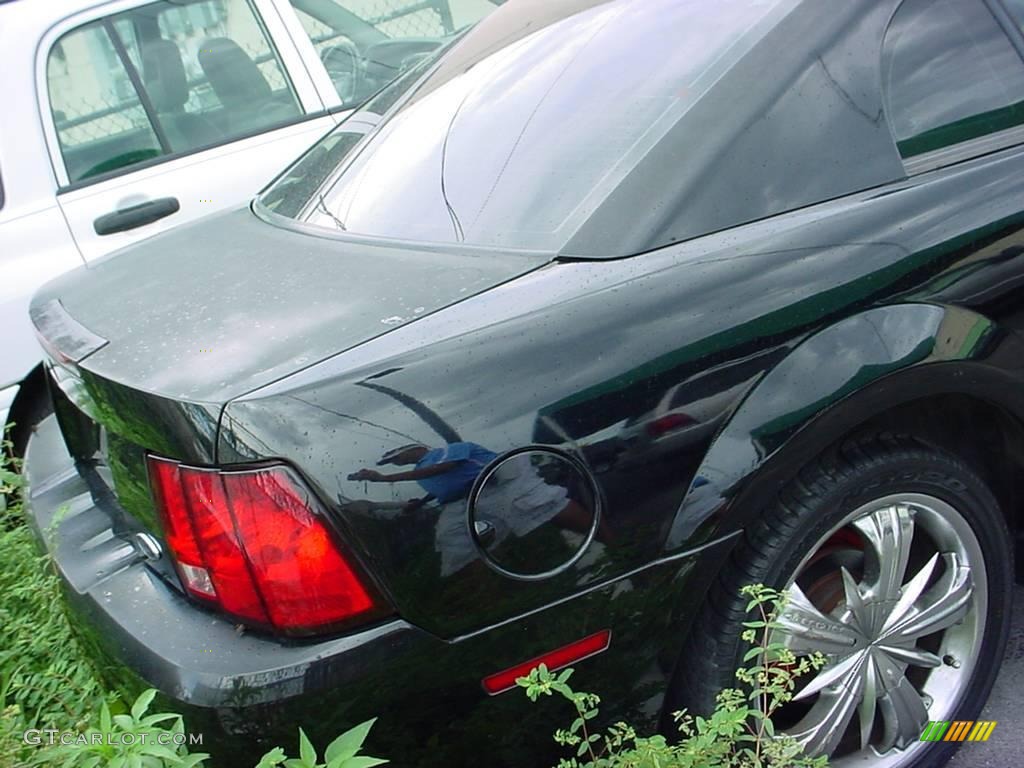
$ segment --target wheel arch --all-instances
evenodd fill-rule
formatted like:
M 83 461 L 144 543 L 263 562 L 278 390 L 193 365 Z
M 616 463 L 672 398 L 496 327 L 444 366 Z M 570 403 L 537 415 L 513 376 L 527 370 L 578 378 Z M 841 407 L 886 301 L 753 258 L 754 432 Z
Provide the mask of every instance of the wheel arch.
M 847 318 L 807 338 L 755 384 L 717 434 L 675 516 L 665 547 L 670 552 L 686 546 L 702 526 L 713 527 L 716 538 L 740 529 L 814 458 L 830 447 L 866 432 L 907 432 L 960 456 L 982 474 L 999 499 L 1021 551 L 1019 505 L 1024 496 L 1024 402 L 1013 394 L 1024 386 L 1024 341 L 981 314 L 957 307 L 931 304 L 900 304 L 874 308 Z

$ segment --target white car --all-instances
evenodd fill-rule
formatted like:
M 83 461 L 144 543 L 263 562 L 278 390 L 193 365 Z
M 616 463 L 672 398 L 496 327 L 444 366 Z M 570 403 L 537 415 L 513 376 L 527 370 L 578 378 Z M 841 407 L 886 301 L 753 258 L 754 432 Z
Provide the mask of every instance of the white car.
M 35 288 L 60 273 L 200 216 L 244 203 L 272 179 L 278 171 L 361 102 L 503 0 L 46 0 L 0 0 L 0 241 L 0 425 L 18 423 L 9 433 L 17 453 L 47 402 L 38 348 L 26 310 Z M 109 312 L 118 312 L 118 296 L 109 296 Z

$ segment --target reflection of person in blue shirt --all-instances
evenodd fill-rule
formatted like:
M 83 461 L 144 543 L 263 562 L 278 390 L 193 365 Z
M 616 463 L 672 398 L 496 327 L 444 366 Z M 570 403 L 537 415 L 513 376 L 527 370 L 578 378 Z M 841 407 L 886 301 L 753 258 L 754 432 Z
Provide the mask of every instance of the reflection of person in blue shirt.
M 413 509 L 434 498 L 443 505 L 467 496 L 474 482 L 488 464 L 497 459 L 497 454 L 477 444 L 469 442 L 456 442 L 432 449 L 420 444 L 406 445 L 385 453 L 376 464 L 415 465 L 415 469 L 388 474 L 370 469 L 362 469 L 348 476 L 348 480 L 376 482 L 416 481 L 427 493 L 426 497 L 408 502 L 407 508 Z M 522 535 L 543 523 L 552 520 L 571 530 L 586 532 L 591 524 L 591 513 L 570 497 L 567 489 L 560 483 L 548 484 L 531 465 L 527 457 L 506 461 L 497 476 L 500 493 L 490 495 L 488 503 L 501 507 L 502 511 L 494 516 L 503 516 L 514 520 L 518 535 Z M 607 531 L 602 521 L 597 535 L 600 540 L 607 540 Z
M 377 462 L 378 466 L 392 464 L 399 466 L 415 465 L 414 469 L 388 474 L 369 469 L 364 469 L 350 475 L 348 479 L 376 482 L 416 481 L 431 497 L 444 504 L 467 495 L 474 481 L 486 466 L 496 458 L 496 454 L 474 443 L 466 442 L 457 442 L 433 449 L 417 444 L 406 445 L 388 452 Z

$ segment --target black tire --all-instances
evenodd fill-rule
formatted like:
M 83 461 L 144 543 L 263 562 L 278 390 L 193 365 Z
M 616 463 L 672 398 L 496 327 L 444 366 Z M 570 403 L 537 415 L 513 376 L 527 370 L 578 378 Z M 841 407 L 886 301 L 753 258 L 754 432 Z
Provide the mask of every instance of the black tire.
M 19 459 L 24 457 L 30 435 L 41 422 L 53 412 L 53 405 L 44 381 L 35 382 L 31 376 L 22 386 L 23 390 L 15 401 L 12 412 L 17 415 L 12 416 L 12 426 L 8 435 L 11 445 L 10 455 Z
M 0 425 L 0 433 L 5 438 L 0 443 L 0 461 L 6 469 L 18 469 L 27 449 L 29 440 L 36 427 L 53 412 L 52 401 L 40 375 L 27 377 L 12 408 L 12 426 L 9 431 L 6 425 Z M 16 505 L 21 501 L 21 491 L 17 489 L 5 494 L 0 490 L 0 511 Z
M 735 674 L 746 648 L 740 641 L 747 599 L 739 594 L 744 585 L 759 583 L 781 589 L 791 580 L 804 557 L 846 517 L 866 503 L 894 494 L 926 494 L 944 501 L 960 512 L 978 539 L 987 575 L 988 606 L 979 657 L 994 662 L 975 665 L 955 708 L 955 720 L 974 720 L 979 715 L 995 681 L 1009 633 L 1013 577 L 1012 540 L 999 504 L 979 475 L 956 456 L 908 437 L 884 435 L 848 442 L 803 469 L 751 527 L 725 563 L 709 594 L 686 643 L 667 702 L 667 713 L 683 709 L 705 714 L 713 711 L 717 692 L 736 685 Z M 956 742 L 939 742 L 922 746 L 911 764 L 916 768 L 943 766 L 957 750 Z

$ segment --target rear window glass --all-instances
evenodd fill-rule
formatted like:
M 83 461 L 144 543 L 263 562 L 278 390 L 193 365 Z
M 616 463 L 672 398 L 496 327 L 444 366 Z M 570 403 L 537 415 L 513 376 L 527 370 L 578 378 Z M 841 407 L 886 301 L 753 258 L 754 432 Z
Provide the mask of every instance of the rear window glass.
M 723 0 L 712 4 L 697 0 L 616 1 L 543 8 L 548 17 L 514 40 L 475 61 L 469 68 L 440 66 L 313 194 L 285 208 L 300 209 L 296 217 L 323 227 L 382 238 L 545 250 L 560 249 L 607 195 L 703 93 L 770 25 L 769 18 L 792 5 L 782 0 Z M 499 27 L 509 6 L 494 12 L 475 31 Z
M 315 144 L 279 177 L 261 198 L 262 204 L 278 214 L 293 218 L 299 214 L 307 201 L 317 194 L 322 183 L 355 147 L 381 115 L 391 109 L 425 71 L 431 60 L 424 60 L 393 81 L 369 100 L 350 118 Z
M 901 155 L 908 157 L 922 154 L 1024 123 L 1024 63 L 1009 39 L 982 0 L 906 0 L 895 15 L 885 38 L 883 65 L 890 121 Z

